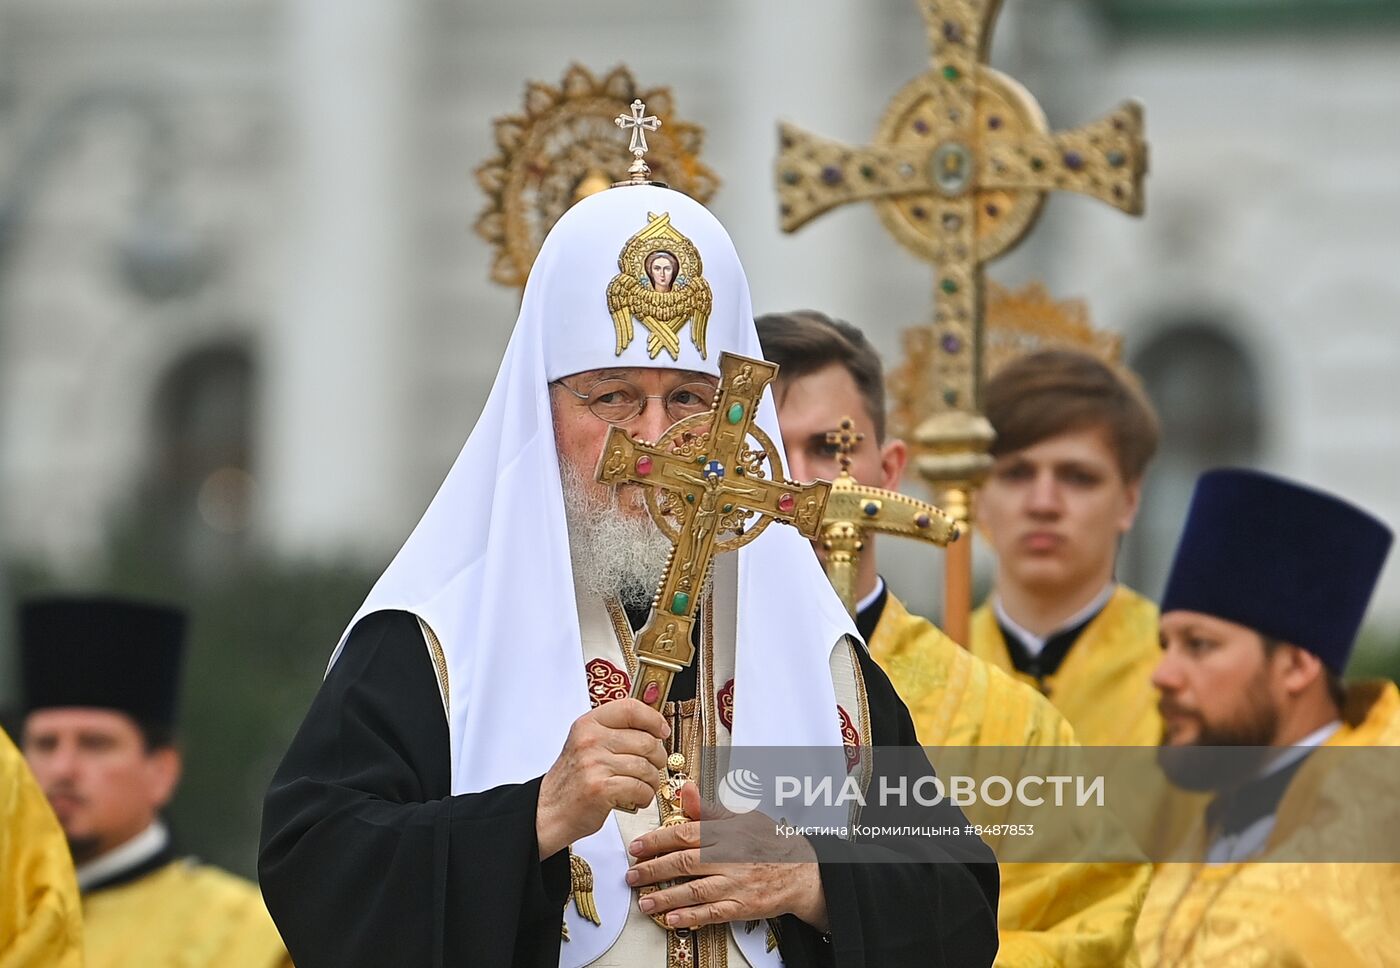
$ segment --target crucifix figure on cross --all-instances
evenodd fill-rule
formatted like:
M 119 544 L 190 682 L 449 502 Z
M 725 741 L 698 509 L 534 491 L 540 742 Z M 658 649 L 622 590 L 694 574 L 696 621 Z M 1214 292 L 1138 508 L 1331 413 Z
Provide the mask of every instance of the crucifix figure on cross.
M 707 574 L 715 555 L 753 541 L 773 520 L 794 525 L 805 537 L 816 540 L 831 485 L 824 481 L 798 485 L 786 480 L 777 448 L 753 420 L 763 392 L 777 372 L 777 365 L 725 352 L 720 357 L 721 378 L 711 410 L 677 422 L 655 444 L 636 441 L 620 428 L 611 428 L 599 460 L 598 480 L 607 485 L 645 484 L 648 510 L 674 545 L 648 621 L 635 640 L 639 665 L 632 696 L 659 710 L 665 702 L 673 677 L 691 663 L 695 654 L 691 634 Z
M 638 99 L 634 99 L 630 106 L 631 115 L 621 114 L 614 119 L 617 126 L 625 131 L 630 130 L 631 134 L 629 148 L 635 159 L 628 171 L 633 181 L 644 182 L 651 172 L 643 157 L 649 150 L 645 135 L 646 131 L 657 131 L 662 123 L 659 117 L 646 115 L 645 103 Z
M 1038 103 L 1020 83 L 986 64 L 992 27 L 1003 0 L 918 0 L 930 44 L 931 67 L 900 90 L 887 107 L 872 145 L 857 148 L 782 124 L 776 171 L 782 229 L 790 232 L 843 203 L 871 201 L 896 241 L 936 268 L 932 322 L 906 333 L 907 371 L 918 376 L 902 392 L 901 407 L 919 415 L 920 425 L 911 428 L 917 471 L 933 486 L 936 501 L 960 520 L 970 520 L 972 493 L 990 468 L 991 427 L 980 413 L 985 263 L 1011 250 L 1033 226 L 1050 191 L 1065 190 L 1089 195 L 1135 216 L 1143 211 L 1142 183 L 1147 164 L 1141 106 L 1129 100 L 1099 121 L 1068 131 L 1052 132 Z M 950 561 L 946 623 L 954 637 L 963 634 L 970 588 L 969 542 L 957 544 L 957 567 Z

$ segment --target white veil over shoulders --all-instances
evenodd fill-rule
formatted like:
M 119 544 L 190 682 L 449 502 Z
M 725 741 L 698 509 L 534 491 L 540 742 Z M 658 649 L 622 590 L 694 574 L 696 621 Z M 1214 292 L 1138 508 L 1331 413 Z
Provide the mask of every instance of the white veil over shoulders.
M 654 186 L 626 186 L 592 195 L 571 208 L 551 230 L 532 269 L 514 330 L 483 412 L 427 511 L 347 627 L 331 663 L 356 622 L 376 610 L 397 609 L 415 613 L 435 631 L 445 652 L 448 673 L 452 792 L 469 793 L 539 777 L 551 767 L 573 721 L 589 710 L 565 514 L 547 382 L 572 373 L 611 367 L 665 367 L 717 374 L 721 350 L 761 358 L 746 278 L 727 232 L 707 209 L 681 193 Z M 738 553 L 733 746 L 842 747 L 830 666 L 832 648 L 855 629 L 805 539 L 787 525 L 775 524 Z M 695 245 L 713 298 L 703 359 L 685 327 L 678 361 L 663 350 L 653 360 L 642 325 L 621 355 L 606 295 L 619 270 L 619 252 L 653 215 L 669 214 L 671 226 Z M 761 402 L 756 422 L 780 446 L 776 411 L 769 391 Z M 621 839 L 611 820 L 596 837 Z M 571 945 L 570 962 L 589 946 Z

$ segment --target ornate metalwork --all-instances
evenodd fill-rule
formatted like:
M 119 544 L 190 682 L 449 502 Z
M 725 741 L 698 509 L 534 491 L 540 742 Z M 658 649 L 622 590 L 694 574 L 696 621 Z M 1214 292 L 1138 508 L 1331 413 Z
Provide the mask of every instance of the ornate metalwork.
M 1055 347 L 1071 348 L 1090 353 L 1108 363 L 1118 366 L 1122 361 L 1122 335 L 1093 327 L 1087 303 L 1081 299 L 1055 300 L 1041 282 L 1034 282 L 1014 291 L 987 279 L 986 316 L 982 362 L 982 379 L 986 380 L 1017 357 L 1039 350 Z M 910 362 L 928 351 L 924 348 L 932 339 L 931 330 L 920 327 L 905 332 L 906 361 L 890 371 L 888 379 L 892 401 L 890 424 L 894 435 L 911 437 L 926 414 L 913 408 L 924 376 Z
M 836 430 L 828 432 L 827 441 L 837 447 L 840 471 L 832 484 L 823 519 L 821 540 L 825 554 L 825 571 L 847 609 L 854 616 L 856 612 L 855 577 L 867 537 L 873 533 L 891 534 L 923 540 L 943 547 L 961 536 L 961 528 L 955 520 L 935 505 L 894 491 L 862 485 L 850 474 L 851 452 L 864 436 L 854 431 L 853 421 L 846 417 Z
M 611 428 L 599 460 L 598 479 L 609 486 L 630 483 L 646 485 L 648 509 L 674 545 L 647 624 L 637 636 L 638 673 L 633 682 L 633 696 L 660 710 L 675 674 L 689 665 L 695 655 L 690 633 L 713 556 L 751 541 L 774 520 L 792 524 L 809 539 L 817 539 L 831 485 L 823 481 L 802 485 L 786 481 L 775 447 L 752 420 L 763 392 L 777 372 L 777 365 L 725 352 L 720 357 L 721 380 L 711 411 L 678 421 L 655 445 L 636 441 L 620 428 Z M 743 462 L 751 437 L 768 456 L 769 477 L 750 474 Z M 693 443 L 702 429 L 710 443 L 703 453 L 682 457 L 677 451 Z M 678 506 L 674 498 L 657 493 L 680 494 L 681 515 L 669 519 L 661 510 Z
M 919 418 L 913 439 L 919 473 L 939 485 L 972 487 L 986 470 L 991 431 L 979 414 L 985 290 L 983 264 L 1011 249 L 1033 226 L 1049 190 L 1071 190 L 1097 198 L 1133 215 L 1143 211 L 1142 183 L 1147 164 L 1140 105 L 1128 101 L 1101 120 L 1069 131 L 1052 133 L 1040 108 L 1023 85 L 985 64 L 992 28 L 1002 0 L 920 0 L 931 49 L 931 69 L 906 85 L 889 104 L 872 146 L 855 147 L 816 137 L 788 124 L 780 127 L 781 149 L 776 168 L 782 228 L 791 232 L 828 210 L 849 202 L 872 201 L 889 232 L 918 258 L 937 266 L 933 325 L 906 342 L 909 372 L 920 376 L 900 384 L 897 406 Z M 956 472 L 952 480 L 933 475 Z M 950 413 L 956 418 L 930 420 Z
M 625 131 L 630 130 L 631 134 L 629 148 L 635 159 L 628 170 L 632 183 L 646 183 L 652 171 L 644 160 L 649 148 L 646 138 L 646 131 L 656 132 L 662 124 L 661 120 L 655 116 L 647 116 L 644 102 L 640 99 L 634 99 L 631 105 L 631 115 L 620 114 L 614 120 L 617 125 Z
M 698 160 L 704 130 L 677 118 L 669 88 L 640 88 L 628 69 L 619 65 L 600 79 L 579 64 L 569 67 L 558 86 L 535 82 L 526 85 L 523 114 L 498 117 L 493 124 L 498 154 L 478 168 L 475 177 L 487 196 L 487 204 L 476 223 L 476 231 L 496 249 L 490 278 L 506 286 L 523 287 L 543 240 L 560 216 L 579 199 L 630 177 L 627 155 L 619 151 L 616 120 L 619 107 L 641 99 L 663 126 L 648 139 L 647 161 L 654 176 L 705 204 L 720 184 L 715 174 Z

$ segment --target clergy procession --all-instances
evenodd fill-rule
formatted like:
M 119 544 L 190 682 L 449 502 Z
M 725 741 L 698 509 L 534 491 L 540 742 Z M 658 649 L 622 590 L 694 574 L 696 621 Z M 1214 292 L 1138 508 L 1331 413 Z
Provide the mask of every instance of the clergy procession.
M 219 72 L 226 109 L 181 115 L 181 86 L 104 88 L 50 121 L 11 121 L 45 76 L 26 60 L 0 85 L 0 968 L 430 968 L 430 966 L 1400 966 L 1400 585 L 1389 562 L 1400 487 L 1376 459 L 1397 441 L 1380 396 L 1400 341 L 1372 261 L 1338 241 L 1330 258 L 1291 266 L 1292 289 L 1258 287 L 1261 312 L 1322 287 L 1337 313 L 1301 335 L 1281 322 L 1254 334 L 1263 360 L 1298 360 L 1265 380 L 1210 327 L 1202 261 L 1262 279 L 1249 238 L 1283 245 L 1276 210 L 1321 232 L 1342 216 L 1300 179 L 1290 202 L 1241 190 L 1219 204 L 1273 230 L 1229 236 L 1206 214 L 1221 175 L 1192 162 L 1221 144 L 1247 184 L 1284 172 L 1287 130 L 1235 142 L 1207 103 L 1158 79 L 1163 49 L 1217 63 L 1312 0 L 896 0 L 860 15 L 825 1 L 770 10 L 505 8 L 372 0 L 362 10 L 295 0 L 285 31 L 290 109 L 239 114 L 227 20 L 155 18 L 125 26 L 129 74 L 176 43 L 190 78 Z M 80 297 L 39 296 L 93 204 L 104 162 L 75 160 L 59 129 L 99 119 L 91 159 L 127 158 L 107 111 L 142 125 L 134 241 L 118 245 L 124 295 L 77 281 Z M 50 7 L 0 8 L 0 36 L 61 45 Z M 81 320 L 110 302 L 135 336 L 109 326 L 65 383 Z M 1389 14 L 1335 16 L 1360 70 Z M 1144 99 L 1052 128 L 1129 78 Z M 55 209 L 40 198 L 40 177 L 98 179 Z M 482 209 L 471 221 L 427 187 L 450 159 L 452 192 Z M 455 77 L 526 91 L 518 114 Z M 70 424 L 41 418 L 44 379 Z M 469 118 L 476 183 L 456 154 Z

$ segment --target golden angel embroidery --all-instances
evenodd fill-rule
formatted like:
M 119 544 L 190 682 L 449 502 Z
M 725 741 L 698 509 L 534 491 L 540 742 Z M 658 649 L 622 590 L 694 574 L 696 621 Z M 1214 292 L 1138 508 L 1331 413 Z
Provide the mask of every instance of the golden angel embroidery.
M 640 322 L 648 331 L 647 347 L 650 358 L 655 359 L 663 348 L 678 361 L 681 347 L 680 331 L 691 322 L 691 338 L 702 359 L 706 356 L 705 333 L 713 302 L 712 291 L 703 276 L 701 258 L 693 243 L 673 227 L 668 213 L 657 215 L 649 213 L 647 226 L 629 239 L 618 257 L 619 273 L 612 279 L 607 290 L 608 308 L 615 324 L 618 356 L 628 348 L 634 338 L 634 322 Z

